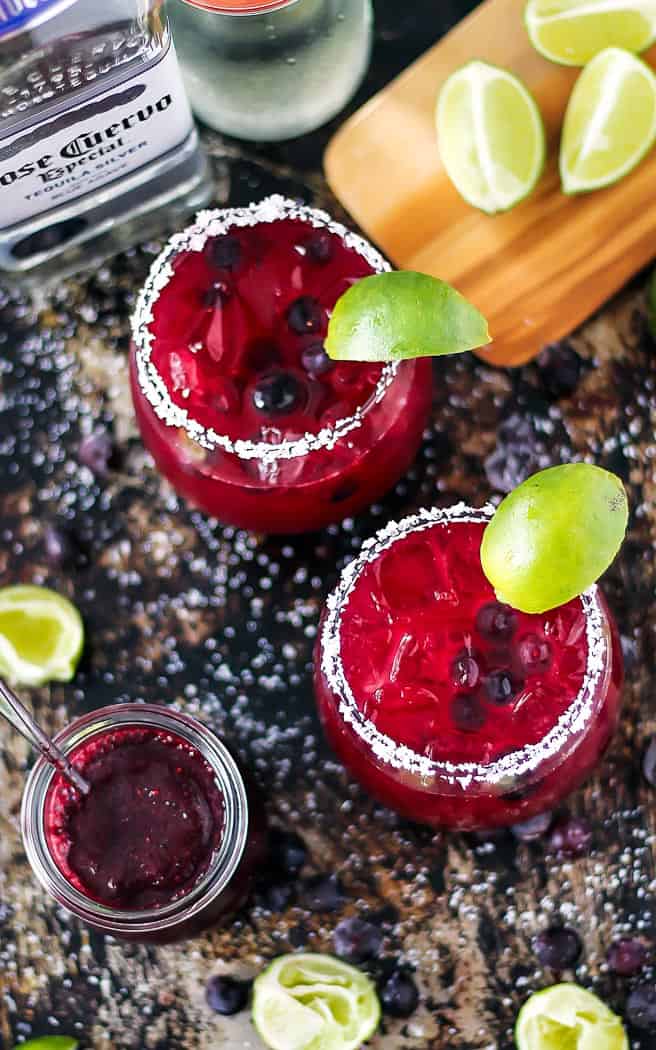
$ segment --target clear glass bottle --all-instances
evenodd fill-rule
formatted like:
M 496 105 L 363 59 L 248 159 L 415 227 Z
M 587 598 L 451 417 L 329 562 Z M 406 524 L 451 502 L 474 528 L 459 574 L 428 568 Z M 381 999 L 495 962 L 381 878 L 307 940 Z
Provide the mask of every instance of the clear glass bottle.
M 211 193 L 206 161 L 201 153 L 161 0 L 114 0 L 108 5 L 92 0 L 0 0 L 0 276 L 23 278 L 60 274 L 127 244 L 155 228 L 159 214 L 173 220 L 206 203 Z
M 368 67 L 372 37 L 372 0 L 249 0 L 170 0 L 169 10 L 187 91 L 194 111 L 200 119 L 218 131 L 254 141 L 269 141 L 295 137 L 317 128 L 337 114 L 355 93 Z

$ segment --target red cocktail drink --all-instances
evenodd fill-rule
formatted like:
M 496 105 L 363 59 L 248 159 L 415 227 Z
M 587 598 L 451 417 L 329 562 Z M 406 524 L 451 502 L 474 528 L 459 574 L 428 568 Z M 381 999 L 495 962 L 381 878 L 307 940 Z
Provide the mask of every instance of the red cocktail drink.
M 91 788 L 83 797 L 62 774 L 40 758 L 31 773 L 23 801 L 22 822 L 25 847 L 33 870 L 46 889 L 66 908 L 96 928 L 128 940 L 166 942 L 191 936 L 227 917 L 243 902 L 252 884 L 255 869 L 265 854 L 265 839 L 262 809 L 245 777 L 223 744 L 206 727 L 187 716 L 157 706 L 128 704 L 105 709 L 75 721 L 56 740 Z
M 459 507 L 424 512 L 383 529 L 345 570 L 340 583 L 329 599 L 317 643 L 315 685 L 320 713 L 329 741 L 356 778 L 381 801 L 414 820 L 463 830 L 513 824 L 555 805 L 587 777 L 609 744 L 618 720 L 622 666 L 618 637 L 603 596 L 596 586 L 567 604 L 544 614 L 524 614 L 498 602 L 480 566 L 480 543 L 489 512 Z
M 317 211 L 280 198 L 271 198 L 249 208 L 201 213 L 197 225 L 174 237 L 155 264 L 141 294 L 134 321 L 134 343 L 131 366 L 133 396 L 141 433 L 160 470 L 183 496 L 226 523 L 269 532 L 294 532 L 315 529 L 356 512 L 378 499 L 406 470 L 417 452 L 431 403 L 431 363 L 424 359 L 384 365 L 331 362 L 322 346 L 330 313 L 338 297 L 356 280 L 389 267 L 369 244 Z

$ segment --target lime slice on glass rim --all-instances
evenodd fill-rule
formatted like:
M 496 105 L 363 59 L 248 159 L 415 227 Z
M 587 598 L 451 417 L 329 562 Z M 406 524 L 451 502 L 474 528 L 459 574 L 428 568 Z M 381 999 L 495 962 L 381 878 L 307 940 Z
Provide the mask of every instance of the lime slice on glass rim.
M 563 191 L 567 194 L 585 192 L 613 184 L 633 169 L 644 157 L 656 142 L 656 75 L 643 61 L 627 51 L 616 48 L 608 48 L 597 55 L 581 73 L 570 98 L 564 120 L 560 151 L 560 171 Z
M 489 214 L 505 211 L 513 207 L 530 194 L 543 171 L 546 154 L 544 125 L 537 103 L 523 83 L 508 71 L 479 60 L 474 60 L 461 67 L 446 80 L 438 96 L 436 119 L 439 152 L 447 174 L 461 195 L 467 202 Z
M 330 319 L 325 344 L 326 353 L 334 360 L 345 361 L 387 362 L 425 356 L 438 356 L 460 353 L 491 342 L 486 321 L 476 308 L 448 283 L 425 274 L 409 271 L 393 271 L 365 277 L 352 286 L 337 300 Z
M 39 686 L 51 680 L 71 681 L 83 648 L 84 630 L 80 614 L 70 601 L 49 589 L 32 585 L 16 585 L 0 589 L 0 673 L 14 685 Z
M 525 25 L 532 45 L 546 58 L 556 63 L 582 67 L 601 51 L 609 47 L 623 48 L 632 52 L 640 52 L 649 47 L 656 37 L 656 6 L 652 0 L 528 0 L 524 14 Z
M 481 561 L 484 572 L 500 600 L 526 613 L 542 613 L 559 606 L 581 594 L 599 578 L 612 562 L 622 542 L 628 522 L 628 503 L 625 489 L 619 477 L 601 468 L 585 463 L 574 463 L 548 468 L 533 475 L 511 492 L 500 504 L 485 530 L 481 546 Z
M 20 1044 L 20 1050 L 76 1050 L 79 1045 L 77 1040 L 71 1037 L 65 1036 L 44 1036 L 32 1039 L 24 1043 Z
M 596 995 L 572 983 L 561 983 L 538 992 L 531 996 L 520 1010 L 515 1028 L 515 1040 L 518 1050 L 629 1050 L 629 1042 L 621 1020 Z
M 252 1015 L 254 1025 L 265 1044 L 273 1050 L 356 1050 L 373 1035 L 380 1021 L 380 1006 L 374 985 L 369 978 L 353 967 L 329 955 L 310 953 L 284 955 L 276 959 L 254 982 Z

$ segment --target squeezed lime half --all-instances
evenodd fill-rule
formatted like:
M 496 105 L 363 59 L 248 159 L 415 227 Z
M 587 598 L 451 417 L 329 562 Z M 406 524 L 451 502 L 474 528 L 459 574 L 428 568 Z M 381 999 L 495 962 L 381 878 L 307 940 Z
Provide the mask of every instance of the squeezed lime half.
M 449 284 L 426 274 L 409 271 L 394 271 L 365 277 L 352 286 L 338 299 L 329 322 L 325 346 L 328 355 L 335 360 L 386 362 L 426 356 L 439 356 L 459 353 L 490 343 L 487 321 L 474 306 Z
M 264 1043 L 273 1050 L 356 1050 L 373 1035 L 380 1021 L 380 1006 L 374 985 L 363 973 L 338 959 L 325 954 L 303 953 L 285 955 L 278 958 L 255 980 L 253 988 L 253 1022 Z
M 70 681 L 73 676 L 83 648 L 84 630 L 79 612 L 69 600 L 49 589 L 32 585 L 17 585 L 0 589 L 0 673 L 15 685 L 40 686 L 51 680 Z
M 544 125 L 536 101 L 523 83 L 509 71 L 475 59 L 452 74 L 443 85 L 437 100 L 436 121 L 439 152 L 446 171 L 458 191 L 467 202 L 489 214 L 509 210 L 530 194 L 543 171 L 546 153 Z
M 621 1020 L 597 996 L 575 984 L 562 983 L 533 994 L 520 1010 L 515 1029 L 515 1040 L 518 1050 L 629 1050 L 629 1042 Z
M 524 15 L 527 31 L 532 44 L 544 57 L 556 63 L 582 67 L 601 51 L 609 47 L 618 47 L 633 52 L 643 51 L 651 45 L 656 37 L 656 7 L 652 0 L 528 0 Z

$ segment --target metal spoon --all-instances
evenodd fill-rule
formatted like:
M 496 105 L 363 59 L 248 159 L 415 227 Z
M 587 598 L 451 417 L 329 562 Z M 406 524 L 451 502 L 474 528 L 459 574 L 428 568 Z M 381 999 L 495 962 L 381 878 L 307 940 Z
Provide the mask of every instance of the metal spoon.
M 0 678 L 0 715 L 4 716 L 21 735 L 29 741 L 46 760 L 57 768 L 70 782 L 74 787 L 84 795 L 88 795 L 90 791 L 90 785 L 72 765 L 66 756 L 60 749 L 43 731 L 10 687 Z

